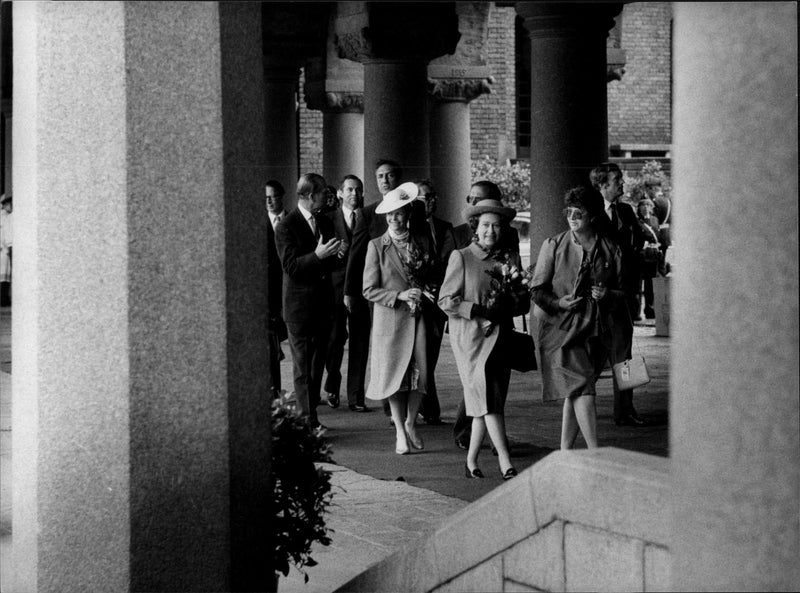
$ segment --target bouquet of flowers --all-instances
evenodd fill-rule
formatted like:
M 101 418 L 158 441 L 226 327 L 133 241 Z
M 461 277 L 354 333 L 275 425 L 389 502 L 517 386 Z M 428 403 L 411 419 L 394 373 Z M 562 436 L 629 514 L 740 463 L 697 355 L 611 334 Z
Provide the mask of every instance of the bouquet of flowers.
M 490 287 L 485 306 L 490 309 L 503 309 L 511 312 L 519 310 L 522 302 L 530 299 L 530 283 L 532 276 L 532 267 L 523 270 L 512 261 L 510 254 L 505 254 L 502 260 L 496 261 L 492 267 L 485 272 L 490 276 Z
M 433 261 L 430 253 L 421 251 L 409 241 L 406 253 L 407 257 L 401 257 L 404 271 L 411 287 L 421 289 L 424 296 L 434 303 L 436 302 L 436 296 L 437 287 L 428 282 L 431 269 L 433 265 Z M 418 301 L 407 301 L 411 314 L 415 316 L 420 309 L 421 303 Z

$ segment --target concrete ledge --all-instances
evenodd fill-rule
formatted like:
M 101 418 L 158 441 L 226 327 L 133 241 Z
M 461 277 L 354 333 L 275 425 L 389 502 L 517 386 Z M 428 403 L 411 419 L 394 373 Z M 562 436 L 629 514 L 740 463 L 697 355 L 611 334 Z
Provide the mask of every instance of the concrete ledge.
M 670 556 L 667 545 L 669 535 L 668 486 L 670 460 L 614 448 L 553 453 L 515 478 L 447 519 L 435 533 L 385 559 L 341 587 L 339 592 L 388 590 L 405 591 L 501 591 L 505 585 L 520 590 L 659 590 L 668 584 Z

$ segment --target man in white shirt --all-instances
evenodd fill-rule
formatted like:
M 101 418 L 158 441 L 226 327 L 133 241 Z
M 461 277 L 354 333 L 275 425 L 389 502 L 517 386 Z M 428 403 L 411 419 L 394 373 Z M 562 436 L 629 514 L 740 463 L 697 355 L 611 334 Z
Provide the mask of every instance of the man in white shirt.
M 281 183 L 276 180 L 269 180 L 265 185 L 265 199 L 266 207 L 272 228 L 287 214 L 284 209 L 283 200 L 285 195 L 285 191 Z
M 341 206 L 328 214 L 334 225 L 335 236 L 342 242 L 337 264 L 332 273 L 335 301 L 334 323 L 326 364 L 327 376 L 324 387 L 327 402 L 330 407 L 337 408 L 340 402 L 341 368 L 345 344 L 349 336 L 359 335 L 355 325 L 359 322 L 344 305 L 344 288 L 346 271 L 357 211 L 363 207 L 363 183 L 356 175 L 346 175 L 342 180 L 336 195 L 341 201 Z M 348 366 L 347 397 L 349 410 L 356 412 L 369 412 L 365 405 L 365 376 L 368 345 L 367 341 L 350 339 Z
M 639 279 L 638 250 L 642 247 L 641 233 L 636 214 L 632 206 L 618 200 L 623 195 L 624 185 L 622 170 L 615 163 L 607 162 L 599 165 L 590 171 L 590 183 L 603 197 L 606 216 L 600 227 L 602 233 L 616 243 L 620 248 L 622 259 L 624 286 L 630 313 L 628 321 L 622 331 L 627 341 L 625 347 L 627 358 L 631 358 L 631 351 L 633 332 L 633 320 L 639 319 Z M 637 414 L 632 402 L 633 390 L 620 391 L 614 378 L 614 420 L 617 425 L 642 426 L 644 422 Z

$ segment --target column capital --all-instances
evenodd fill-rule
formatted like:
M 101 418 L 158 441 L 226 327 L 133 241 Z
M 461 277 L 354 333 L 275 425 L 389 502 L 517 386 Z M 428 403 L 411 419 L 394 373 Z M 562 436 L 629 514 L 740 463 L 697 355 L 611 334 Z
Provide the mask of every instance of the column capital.
M 339 57 L 357 62 L 418 60 L 426 63 L 434 58 L 454 52 L 460 38 L 458 20 L 453 3 L 415 2 L 402 3 L 351 2 L 338 4 L 334 27 L 334 42 Z
M 558 3 L 516 2 L 515 7 L 518 15 L 522 18 L 531 38 L 550 38 L 582 36 L 587 34 L 602 35 L 604 39 L 614 26 L 614 17 L 619 14 L 622 9 L 623 3 Z
M 428 78 L 428 90 L 431 96 L 438 102 L 461 102 L 468 103 L 483 94 L 487 94 L 491 93 L 491 86 L 494 82 L 494 78 L 490 76 L 485 78 L 463 78 L 459 79 L 449 78 Z

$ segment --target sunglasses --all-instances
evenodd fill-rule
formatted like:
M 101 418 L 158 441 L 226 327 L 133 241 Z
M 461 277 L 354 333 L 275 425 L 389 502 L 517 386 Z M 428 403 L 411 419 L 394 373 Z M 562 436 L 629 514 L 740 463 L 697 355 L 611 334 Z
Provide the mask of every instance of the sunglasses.
M 564 211 L 565 216 L 570 219 L 580 220 L 584 218 L 584 213 L 581 209 L 573 208 L 566 208 Z

